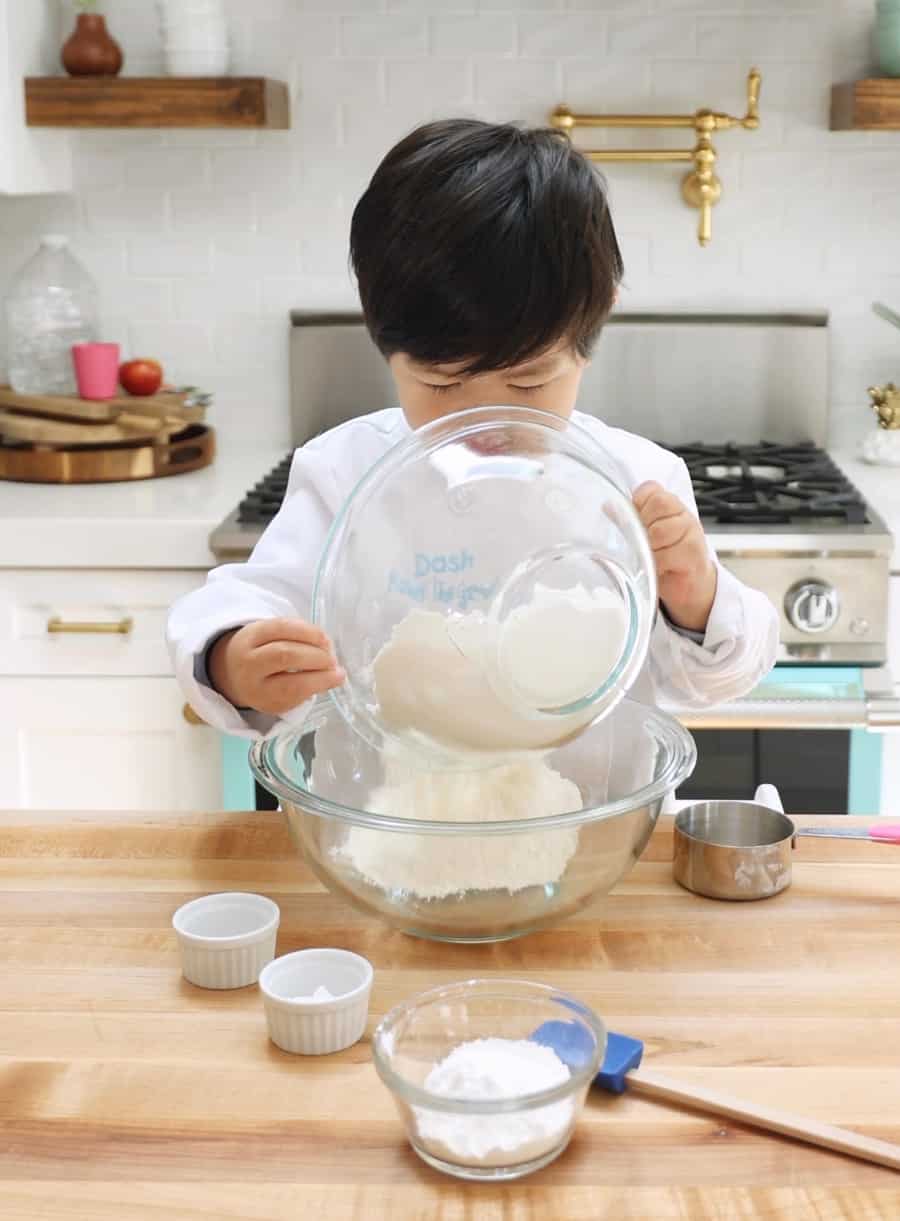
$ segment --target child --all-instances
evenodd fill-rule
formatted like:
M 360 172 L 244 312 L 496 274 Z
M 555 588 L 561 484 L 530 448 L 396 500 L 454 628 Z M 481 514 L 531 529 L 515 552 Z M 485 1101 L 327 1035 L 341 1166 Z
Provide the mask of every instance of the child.
M 354 211 L 350 250 L 368 330 L 391 367 L 401 407 L 356 418 L 307 443 L 295 454 L 285 503 L 248 560 L 211 571 L 205 587 L 182 598 L 171 611 L 167 632 L 178 679 L 192 705 L 205 721 L 246 737 L 267 731 L 278 717 L 344 681 L 329 640 L 309 622 L 315 568 L 331 522 L 360 477 L 395 443 L 426 422 L 478 405 L 527 405 L 570 418 L 593 342 L 614 304 L 623 267 L 603 188 L 591 166 L 560 133 L 461 120 L 431 123 L 412 133 L 387 154 Z M 748 692 L 775 663 L 778 619 L 771 603 L 718 565 L 699 523 L 688 473 L 681 459 L 647 441 L 579 413 L 575 417 L 628 471 L 634 503 L 646 529 L 656 564 L 660 604 L 647 665 L 632 693 L 641 700 L 699 706 L 736 698 Z

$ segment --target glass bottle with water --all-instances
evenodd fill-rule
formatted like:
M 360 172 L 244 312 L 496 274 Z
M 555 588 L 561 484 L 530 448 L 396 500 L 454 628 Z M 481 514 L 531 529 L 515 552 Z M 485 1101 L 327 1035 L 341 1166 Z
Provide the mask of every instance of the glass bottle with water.
M 41 237 L 39 250 L 21 269 L 14 279 L 6 301 L 8 379 L 14 391 L 24 394 L 75 394 L 76 387 L 71 350 L 73 344 L 97 339 L 98 292 L 94 280 L 69 250 L 67 238 L 58 234 Z

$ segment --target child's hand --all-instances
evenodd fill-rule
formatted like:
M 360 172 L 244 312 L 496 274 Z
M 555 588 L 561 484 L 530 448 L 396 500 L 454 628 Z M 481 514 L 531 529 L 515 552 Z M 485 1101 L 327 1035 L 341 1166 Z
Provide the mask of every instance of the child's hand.
M 633 495 L 633 501 L 648 535 L 656 566 L 659 597 L 672 621 L 685 629 L 701 632 L 705 630 L 716 592 L 717 575 L 700 522 L 679 499 L 655 482 L 646 482 L 638 487 Z
M 207 661 L 209 677 L 215 689 L 237 708 L 249 708 L 272 715 L 280 715 L 318 694 L 340 685 L 345 680 L 345 673 L 338 665 L 329 640 L 321 630 L 298 618 L 277 618 L 257 621 L 223 635 L 212 646 Z

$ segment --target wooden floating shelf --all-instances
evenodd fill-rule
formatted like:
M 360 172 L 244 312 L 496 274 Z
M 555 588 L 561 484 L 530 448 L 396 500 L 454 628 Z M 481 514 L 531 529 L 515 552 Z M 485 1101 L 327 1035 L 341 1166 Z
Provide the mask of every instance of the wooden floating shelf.
M 256 77 L 32 77 L 25 79 L 26 124 L 33 127 L 101 128 L 214 128 L 285 129 L 289 127 L 290 106 L 287 86 L 282 82 Z
M 900 130 L 900 78 L 870 78 L 832 87 L 830 130 Z

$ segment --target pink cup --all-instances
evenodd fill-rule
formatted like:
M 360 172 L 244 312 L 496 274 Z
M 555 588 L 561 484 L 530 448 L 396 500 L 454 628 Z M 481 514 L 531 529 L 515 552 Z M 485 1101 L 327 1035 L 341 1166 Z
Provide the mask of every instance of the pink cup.
M 89 342 L 72 345 L 72 353 L 78 390 L 80 397 L 87 400 L 103 400 L 115 397 L 118 385 L 119 345 L 115 343 Z

